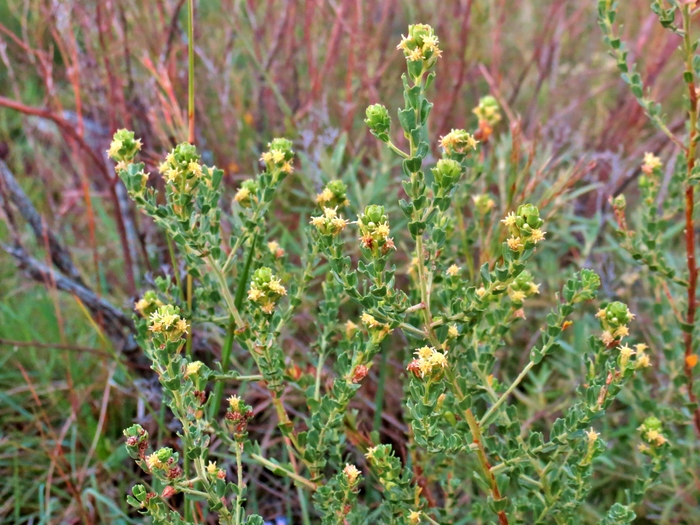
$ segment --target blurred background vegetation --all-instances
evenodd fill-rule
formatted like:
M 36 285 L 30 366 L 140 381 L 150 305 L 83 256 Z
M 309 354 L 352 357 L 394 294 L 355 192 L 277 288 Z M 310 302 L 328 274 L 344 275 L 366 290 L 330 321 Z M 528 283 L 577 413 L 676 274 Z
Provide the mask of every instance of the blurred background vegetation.
M 472 110 L 481 95 L 494 94 L 506 115 L 495 131 L 493 173 L 522 160 L 534 180 L 552 187 L 549 246 L 538 258 L 544 313 L 562 282 L 581 266 L 594 267 L 603 277 L 604 295 L 628 301 L 634 312 L 637 294 L 654 298 L 653 290 L 639 290 L 637 269 L 619 253 L 612 238 L 608 198 L 625 189 L 632 204 L 643 152 L 672 152 L 666 137 L 651 126 L 619 77 L 613 59 L 607 55 L 596 22 L 596 2 L 572 0 L 457 0 L 450 2 L 402 0 L 202 0 L 196 3 L 196 138 L 206 162 L 223 168 L 229 197 L 255 170 L 260 152 L 274 135 L 292 138 L 301 163 L 285 188 L 288 196 L 276 204 L 275 234 L 293 261 L 304 247 L 298 229 L 305 223 L 324 180 L 342 177 L 350 183 L 354 203 L 383 203 L 395 212 L 400 172 L 362 124 L 366 105 L 381 101 L 395 111 L 404 59 L 394 48 L 409 23 L 422 22 L 435 26 L 444 54 L 432 92 L 434 135 L 475 125 Z M 87 288 L 128 313 L 138 295 L 170 266 L 167 242 L 130 204 L 104 153 L 114 130 L 127 126 L 144 140 L 143 157 L 152 171 L 165 150 L 186 139 L 187 46 L 183 0 L 0 0 L 0 155 L 46 223 L 69 250 Z M 0 518 L 9 523 L 133 523 L 139 518 L 127 510 L 123 496 L 138 477 L 122 445 L 121 430 L 137 418 L 161 421 L 159 441 L 171 439 L 151 374 L 128 341 L 110 336 L 103 320 L 75 296 L 25 276 L 14 257 L 0 250 L 0 493 Z M 662 31 L 645 0 L 622 2 L 623 33 L 644 80 L 670 115 L 682 107 L 681 87 L 675 74 L 677 38 Z M 369 414 L 369 427 L 400 441 L 405 429 L 401 420 L 401 384 L 387 379 L 392 366 L 404 367 L 391 356 L 373 372 L 374 386 L 363 388 L 356 408 Z M 641 519 L 672 523 L 698 523 L 698 468 L 694 479 L 672 482 Z M 270 474 L 252 472 L 251 501 L 268 518 L 294 515 L 295 492 Z M 573 353 L 559 365 L 559 382 L 550 383 L 545 369 L 518 396 L 543 406 L 575 387 L 575 377 L 567 372 Z M 50 265 L 45 245 L 20 218 L 4 211 L 0 239 L 5 246 L 18 243 L 37 261 Z M 626 481 L 623 462 L 602 466 L 608 473 L 594 497 L 612 502 Z M 196 333 L 195 352 L 217 358 L 221 344 L 220 333 Z M 284 342 L 291 353 L 302 351 L 308 341 L 293 334 Z M 589 330 L 583 323 L 572 332 L 570 345 L 580 344 Z M 266 394 L 251 384 L 249 395 L 267 403 Z M 301 313 L 297 322 L 302 329 L 313 320 Z M 682 117 L 668 125 L 682 133 Z M 575 190 L 564 199 L 557 187 Z M 631 432 L 632 424 L 615 429 L 610 432 Z M 275 426 L 272 420 L 259 422 L 262 429 Z

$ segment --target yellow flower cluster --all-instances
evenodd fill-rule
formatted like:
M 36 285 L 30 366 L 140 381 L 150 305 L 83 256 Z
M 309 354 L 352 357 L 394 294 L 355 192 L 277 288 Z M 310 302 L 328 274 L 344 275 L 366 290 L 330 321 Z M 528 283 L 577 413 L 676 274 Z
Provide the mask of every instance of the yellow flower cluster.
M 631 357 L 636 355 L 636 359 L 634 361 L 634 367 L 637 369 L 650 367 L 651 363 L 649 355 L 645 352 L 648 348 L 647 344 L 639 343 L 641 344 L 634 345 L 635 351 L 627 345 L 623 345 L 619 347 L 620 356 L 619 365 L 620 363 L 620 368 L 624 370 L 627 366 Z
M 346 464 L 345 469 L 344 467 L 343 472 L 350 486 L 354 485 L 357 481 L 360 475 L 360 472 L 355 465 L 350 464 Z
M 275 256 L 275 258 L 279 259 L 282 258 L 285 254 L 285 250 L 280 246 L 278 242 L 275 241 L 271 241 L 267 243 L 267 246 L 271 254 Z
M 165 180 L 180 191 L 190 191 L 196 184 L 198 180 L 204 177 L 203 168 L 199 162 L 199 158 L 194 147 L 188 144 L 180 144 L 167 155 L 165 161 L 159 165 L 158 170 L 163 176 Z
M 360 317 L 361 322 L 368 328 L 371 337 L 374 344 L 377 344 L 393 331 L 388 324 L 382 323 L 376 320 L 376 318 L 365 312 Z
M 389 237 L 390 233 L 390 229 L 387 216 L 383 206 L 375 205 L 370 205 L 365 208 L 365 212 L 358 216 L 357 224 L 361 235 L 359 239 L 362 247 L 371 251 L 374 256 L 387 254 L 389 250 L 396 249 L 393 239 Z
M 642 453 L 646 453 L 650 451 L 649 444 L 652 447 L 659 447 L 665 445 L 668 441 L 662 432 L 662 422 L 654 416 L 646 418 L 644 422 L 638 429 L 641 433 L 642 437 L 647 443 L 643 443 L 638 446 L 638 448 Z
M 329 235 L 336 236 L 344 230 L 348 224 L 347 220 L 342 218 L 337 212 L 337 208 L 323 208 L 323 215 L 311 218 L 310 224 L 316 227 L 319 232 L 324 235 Z
M 269 149 L 261 155 L 260 159 L 266 166 L 270 172 L 280 172 L 284 174 L 291 174 L 294 170 L 292 165 L 294 153 L 292 149 L 292 144 L 289 140 L 281 138 L 276 138 L 268 144 Z
M 317 195 L 316 200 L 321 208 L 336 207 L 334 208 L 346 206 L 350 203 L 347 198 L 347 187 L 341 180 L 335 180 L 328 183 L 321 193 Z
M 462 129 L 452 129 L 447 135 L 440 137 L 440 147 L 444 150 L 445 154 L 450 155 L 455 154 L 460 155 L 464 155 L 471 151 L 476 149 L 478 142 L 473 135 Z
M 506 242 L 509 249 L 513 251 L 522 251 L 529 244 L 530 246 L 535 245 L 545 239 L 546 232 L 542 231 L 541 227 L 544 222 L 540 217 L 538 208 L 531 204 L 525 204 L 518 207 L 517 211 L 508 213 L 506 217 L 501 221 L 508 229 L 510 236 Z
M 439 47 L 439 38 L 435 35 L 432 27 L 426 24 L 416 24 L 409 26 L 409 36 L 402 35 L 402 40 L 397 46 L 397 50 L 403 51 L 407 60 L 413 62 L 422 61 L 426 61 L 428 67 L 435 63 L 438 58 L 443 54 Z
M 176 456 L 171 448 L 167 447 L 163 447 L 146 457 L 146 463 L 149 470 L 159 469 L 163 470 L 170 467 L 176 460 Z
M 225 473 L 223 469 L 219 469 L 216 462 L 209 461 L 206 469 L 208 476 L 215 477 L 219 479 L 225 479 Z
M 165 342 L 172 342 L 181 339 L 183 335 L 188 332 L 188 322 L 179 315 L 179 308 L 169 305 L 163 305 L 150 315 L 149 320 L 149 330 L 155 334 L 157 334 L 163 338 Z
M 612 346 L 619 343 L 625 337 L 629 335 L 628 323 L 636 316 L 631 313 L 626 305 L 620 302 L 613 302 L 597 312 L 596 317 L 600 320 L 603 331 L 601 335 L 602 342 L 607 346 Z
M 259 305 L 262 311 L 267 314 L 271 314 L 274 310 L 277 300 L 281 297 L 287 294 L 285 287 L 281 283 L 280 279 L 274 276 L 270 268 L 262 267 L 257 270 L 254 274 L 248 294 L 248 298 Z
M 443 353 L 435 349 L 434 347 L 425 346 L 418 349 L 414 352 L 417 357 L 408 365 L 407 369 L 420 377 L 424 377 L 431 374 L 435 371 L 438 371 L 447 367 L 447 352 Z

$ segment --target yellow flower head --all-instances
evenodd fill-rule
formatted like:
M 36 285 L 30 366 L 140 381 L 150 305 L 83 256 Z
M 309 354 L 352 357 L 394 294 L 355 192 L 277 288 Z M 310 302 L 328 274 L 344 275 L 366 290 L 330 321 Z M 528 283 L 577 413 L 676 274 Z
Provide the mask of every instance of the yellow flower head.
M 188 375 L 192 375 L 197 373 L 203 364 L 203 363 L 199 361 L 195 361 L 193 362 L 188 364 L 186 368 L 186 374 Z
M 332 191 L 327 187 L 321 192 L 321 193 L 317 195 L 316 201 L 321 205 L 322 205 L 330 201 L 334 198 L 334 195 Z
M 455 338 L 459 336 L 459 332 L 457 328 L 454 324 L 453 324 L 449 326 L 448 331 L 448 336 L 451 338 Z
M 447 273 L 450 277 L 454 277 L 456 276 L 460 273 L 461 269 L 460 267 L 455 264 L 453 264 L 447 269 Z
M 507 245 L 511 250 L 515 251 L 519 251 L 524 245 L 522 241 L 519 237 L 513 237 L 513 236 L 507 239 Z
M 656 168 L 660 168 L 662 165 L 661 159 L 650 152 L 646 152 L 644 155 L 644 159 L 642 167 L 643 172 L 649 174 L 653 172 Z
M 360 319 L 362 323 L 371 328 L 379 326 L 380 323 L 371 315 L 365 312 L 361 315 Z
M 590 444 L 596 441 L 600 435 L 598 432 L 596 432 L 592 427 L 590 430 L 585 432 L 586 435 Z
M 422 512 L 413 510 L 409 512 L 408 520 L 410 524 L 411 525 L 417 525 L 421 522 Z
M 537 228 L 538 229 L 533 229 L 532 232 L 530 239 L 536 244 L 541 241 L 544 240 L 546 232 L 543 232 L 541 229 Z
M 345 469 L 344 467 L 343 472 L 347 479 L 348 484 L 353 485 L 357 480 L 360 474 L 360 472 L 355 465 L 350 464 L 346 464 Z

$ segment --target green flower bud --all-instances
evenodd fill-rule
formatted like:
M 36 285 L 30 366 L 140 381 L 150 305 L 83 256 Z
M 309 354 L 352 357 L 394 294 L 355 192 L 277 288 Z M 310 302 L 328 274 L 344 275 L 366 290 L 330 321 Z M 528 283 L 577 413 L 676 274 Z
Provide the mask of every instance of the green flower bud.
M 388 219 L 383 206 L 379 205 L 370 205 L 365 208 L 365 212 L 361 218 L 363 224 L 368 225 L 370 224 L 375 225 L 387 221 Z
M 366 117 L 365 122 L 374 136 L 385 142 L 389 140 L 388 134 L 390 130 L 391 119 L 387 110 L 386 107 L 380 104 L 374 104 L 367 107 L 366 112 Z
M 252 282 L 258 286 L 263 286 L 270 282 L 272 278 L 272 270 L 267 267 L 261 267 L 256 270 L 253 275 Z
M 516 215 L 518 216 L 517 223 L 518 227 L 522 229 L 526 225 L 532 228 L 539 228 L 545 222 L 540 217 L 539 211 L 537 207 L 531 204 L 525 204 L 518 207 Z
M 632 320 L 633 316 L 626 305 L 618 300 L 607 305 L 605 311 L 604 322 L 610 327 L 615 328 L 622 325 L 627 325 Z
M 135 498 L 140 502 L 143 502 L 146 498 L 148 493 L 147 492 L 146 488 L 141 484 L 136 484 L 132 489 L 132 493 Z
M 451 189 L 457 182 L 461 176 L 462 172 L 462 167 L 460 163 L 451 159 L 440 159 L 432 170 L 437 186 L 447 190 Z
M 648 430 L 655 430 L 659 431 L 662 430 L 662 422 L 657 418 L 653 416 L 649 416 L 651 417 L 646 418 L 643 424 L 644 427 Z
M 125 129 L 119 129 L 114 135 L 109 149 L 107 153 L 109 157 L 118 162 L 131 162 L 137 153 L 141 148 L 142 144 L 140 139 L 134 139 L 134 133 Z

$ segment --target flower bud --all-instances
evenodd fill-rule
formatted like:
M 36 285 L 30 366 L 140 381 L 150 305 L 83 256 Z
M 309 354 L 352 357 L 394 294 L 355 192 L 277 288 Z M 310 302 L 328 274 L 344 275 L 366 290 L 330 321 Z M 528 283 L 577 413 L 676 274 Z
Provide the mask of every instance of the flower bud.
M 142 317 L 147 318 L 156 311 L 159 307 L 163 305 L 162 301 L 158 298 L 155 292 L 150 290 L 145 292 L 143 296 L 140 300 L 135 303 L 135 309 Z
M 472 111 L 478 118 L 480 122 L 486 122 L 491 128 L 501 120 L 500 107 L 496 99 L 490 95 L 482 97 L 479 101 L 479 105 Z
M 107 153 L 109 157 L 118 162 L 128 163 L 132 162 L 136 154 L 141 148 L 142 144 L 140 139 L 134 139 L 134 133 L 125 129 L 119 129 L 114 135 L 109 149 Z
M 435 180 L 437 186 L 446 190 L 452 189 L 462 175 L 462 167 L 460 163 L 451 159 L 440 159 L 432 170 Z
M 508 287 L 507 292 L 509 296 L 515 305 L 518 306 L 522 305 L 525 299 L 539 293 L 539 285 L 534 283 L 534 279 L 532 275 L 529 271 L 525 270 L 520 273 Z
M 238 203 L 245 208 L 250 208 L 252 204 L 258 202 L 257 194 L 259 187 L 256 181 L 252 179 L 248 179 L 243 182 L 234 197 L 234 201 Z
M 276 138 L 268 144 L 268 150 L 262 154 L 260 160 L 265 163 L 267 170 L 272 173 L 279 173 L 284 175 L 293 173 L 293 168 L 292 164 L 294 157 L 294 152 L 292 148 L 292 142 L 284 138 Z
M 362 248 L 370 251 L 373 257 L 383 256 L 387 254 L 389 250 L 395 249 L 393 239 L 389 237 L 390 231 L 388 219 L 383 206 L 379 205 L 370 205 L 365 208 L 364 213 L 358 217 L 357 222 L 361 236 L 360 239 Z
M 540 229 L 544 222 L 540 217 L 539 211 L 537 207 L 531 204 L 525 204 L 518 207 L 515 213 L 511 212 L 501 221 L 508 229 L 511 235 L 507 242 L 508 247 L 513 251 L 521 251 L 526 247 L 535 245 L 544 239 L 546 233 Z
M 380 104 L 374 104 L 367 107 L 366 112 L 366 117 L 365 122 L 373 135 L 386 143 L 389 139 L 388 134 L 390 130 L 391 119 L 386 107 Z
M 625 194 L 620 194 L 613 199 L 613 206 L 615 210 L 624 211 L 626 208 L 626 199 L 624 195 Z
M 148 443 L 149 435 L 147 431 L 142 428 L 140 424 L 135 424 L 124 430 L 123 433 L 126 438 L 126 445 L 129 455 L 134 459 L 145 459 L 145 452 L 148 447 Z
M 274 276 L 271 269 L 267 267 L 261 267 L 256 270 L 253 275 L 251 285 L 248 294 L 248 298 L 259 305 L 262 311 L 267 314 L 271 314 L 274 310 L 275 305 L 279 298 L 287 294 L 286 289 L 281 284 L 280 279 Z
M 347 187 L 343 181 L 339 180 L 333 180 L 327 184 L 323 191 L 316 196 L 317 203 L 323 208 L 337 208 L 345 206 L 349 204 L 347 197 Z
M 408 26 L 408 36 L 403 36 L 397 48 L 403 51 L 409 66 L 409 72 L 413 78 L 419 77 L 434 65 L 443 52 L 438 48 L 439 40 L 431 26 L 426 24 L 416 24 Z

